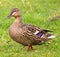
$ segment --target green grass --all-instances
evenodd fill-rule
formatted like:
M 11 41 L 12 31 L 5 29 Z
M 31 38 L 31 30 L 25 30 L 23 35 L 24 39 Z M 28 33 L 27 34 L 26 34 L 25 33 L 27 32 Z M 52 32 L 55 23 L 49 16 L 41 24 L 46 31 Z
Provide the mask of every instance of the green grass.
M 22 0 L 4 0 L 0 0 L 0 57 L 60 57 L 60 20 L 49 21 L 49 18 L 53 17 L 55 15 L 60 15 L 60 0 L 23 0 L 24 1 L 24 5 L 22 2 Z M 29 51 L 28 53 L 25 49 L 25 47 L 20 44 L 17 43 L 11 39 L 8 33 L 8 30 L 10 26 L 14 20 L 14 18 L 12 18 L 9 20 L 8 21 L 7 17 L 9 14 L 11 9 L 16 7 L 19 8 L 22 14 L 23 23 L 29 23 L 33 24 L 42 28 L 49 29 L 55 32 L 52 32 L 58 36 L 56 38 L 49 41 L 42 45 L 38 46 L 39 45 L 35 46 L 34 47 L 35 50 L 33 51 Z

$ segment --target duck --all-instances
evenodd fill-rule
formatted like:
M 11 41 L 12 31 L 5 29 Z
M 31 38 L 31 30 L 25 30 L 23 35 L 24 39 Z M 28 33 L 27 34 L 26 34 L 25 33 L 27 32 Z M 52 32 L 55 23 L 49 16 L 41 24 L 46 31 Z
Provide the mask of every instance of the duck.
M 30 50 L 34 50 L 33 45 L 40 45 L 46 42 L 51 39 L 56 37 L 53 33 L 52 35 L 52 31 L 45 29 L 41 29 L 40 27 L 30 24 L 25 24 L 22 22 L 21 13 L 19 9 L 17 8 L 13 8 L 8 16 L 7 16 L 9 20 L 11 17 L 14 17 L 15 19 L 11 26 L 9 28 L 9 34 L 12 39 L 18 43 L 22 44 L 22 45 L 26 46 L 26 50 L 29 51 Z

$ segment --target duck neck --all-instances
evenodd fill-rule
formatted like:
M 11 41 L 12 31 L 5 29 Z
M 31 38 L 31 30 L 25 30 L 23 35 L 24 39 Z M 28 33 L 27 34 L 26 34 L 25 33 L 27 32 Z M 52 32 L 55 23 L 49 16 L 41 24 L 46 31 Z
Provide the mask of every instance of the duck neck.
M 20 17 L 15 17 L 15 22 L 20 22 L 21 24 L 21 17 L 19 16 Z
M 16 17 L 14 23 L 18 26 L 22 25 L 21 17 L 19 16 L 20 17 Z

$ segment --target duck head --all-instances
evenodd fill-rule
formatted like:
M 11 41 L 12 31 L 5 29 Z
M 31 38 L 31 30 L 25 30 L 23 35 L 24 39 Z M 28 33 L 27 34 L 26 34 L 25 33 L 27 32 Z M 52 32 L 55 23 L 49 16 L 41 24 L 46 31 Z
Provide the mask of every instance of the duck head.
M 8 18 L 15 17 L 15 18 L 20 17 L 20 12 L 18 8 L 13 8 L 11 11 L 10 16 L 9 14 Z

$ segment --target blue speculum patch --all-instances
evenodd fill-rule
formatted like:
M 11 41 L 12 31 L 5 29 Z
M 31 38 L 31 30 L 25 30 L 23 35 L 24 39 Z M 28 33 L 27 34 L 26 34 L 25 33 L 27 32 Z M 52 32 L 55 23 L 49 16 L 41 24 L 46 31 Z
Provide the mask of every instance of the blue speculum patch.
M 40 32 L 35 35 L 38 35 L 40 37 L 44 34 Z

